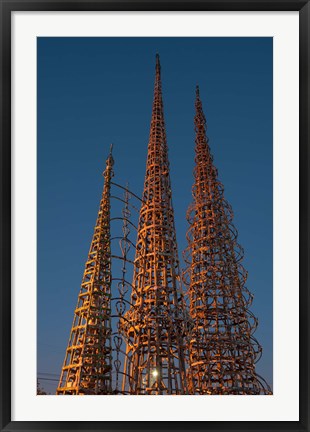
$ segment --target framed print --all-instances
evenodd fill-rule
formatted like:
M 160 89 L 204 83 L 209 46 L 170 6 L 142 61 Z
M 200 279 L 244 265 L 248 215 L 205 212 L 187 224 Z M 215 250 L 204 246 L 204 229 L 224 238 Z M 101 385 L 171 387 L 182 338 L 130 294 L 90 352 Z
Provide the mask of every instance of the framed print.
M 307 1 L 212 2 L 207 0 L 201 3 L 119 2 L 24 2 L 2 1 L 2 235 L 2 360 L 2 430 L 113 430 L 129 429 L 283 430 L 308 430 L 308 210 L 308 51 L 309 5 Z

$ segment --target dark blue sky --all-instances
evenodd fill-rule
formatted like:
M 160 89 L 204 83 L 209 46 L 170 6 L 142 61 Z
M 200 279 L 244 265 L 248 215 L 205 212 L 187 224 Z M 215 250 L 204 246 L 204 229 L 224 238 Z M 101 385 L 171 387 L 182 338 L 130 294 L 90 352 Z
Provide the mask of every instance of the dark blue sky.
M 110 144 L 114 142 L 115 181 L 123 185 L 127 180 L 132 191 L 141 196 L 143 184 L 153 95 L 155 53 L 160 53 L 162 72 L 164 105 L 178 243 L 180 259 L 186 245 L 185 234 L 188 226 L 184 216 L 191 200 L 192 172 L 194 164 L 194 130 L 193 126 L 195 85 L 200 84 L 200 92 L 208 125 L 208 134 L 215 164 L 225 188 L 225 196 L 232 206 L 235 214 L 234 223 L 239 232 L 238 240 L 245 250 L 244 266 L 249 272 L 247 287 L 255 295 L 252 310 L 259 320 L 259 326 L 255 335 L 263 347 L 263 356 L 257 365 L 257 371 L 272 384 L 272 38 L 38 38 L 38 345 L 38 375 L 53 380 L 58 378 L 64 357 L 85 263 L 97 214 L 103 182 L 102 174 Z M 41 380 L 42 387 L 54 394 L 57 381 Z

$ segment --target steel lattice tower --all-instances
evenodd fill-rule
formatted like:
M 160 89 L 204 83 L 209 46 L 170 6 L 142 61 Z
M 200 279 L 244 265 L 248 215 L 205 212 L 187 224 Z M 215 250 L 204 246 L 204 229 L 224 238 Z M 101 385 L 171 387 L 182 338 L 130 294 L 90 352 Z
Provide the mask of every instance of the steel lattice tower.
M 156 71 L 154 95 L 142 205 L 140 210 L 131 301 L 131 307 L 124 317 L 122 330 L 127 342 L 127 359 L 124 370 L 123 392 L 131 394 L 150 394 L 154 395 L 175 394 L 184 394 L 188 392 L 186 383 L 184 349 L 184 335 L 187 321 L 183 295 L 181 289 L 178 257 L 171 188 L 162 96 L 159 55 L 156 55 Z
M 194 328 L 189 348 L 190 352 L 191 373 L 193 374 L 193 386 L 190 391 L 195 394 L 227 394 L 252 395 L 270 393 L 269 385 L 255 373 L 255 363 L 261 357 L 262 348 L 253 336 L 258 321 L 249 310 L 253 297 L 245 286 L 247 273 L 240 263 L 243 257 L 243 251 L 237 242 L 237 232 L 232 222 L 233 216 L 232 208 L 225 199 L 223 185 L 219 182 L 206 135 L 206 122 L 197 86 L 195 107 L 196 111 L 195 120 L 195 163 L 194 176 L 195 180 L 192 191 L 194 200 L 187 213 L 187 219 L 190 225 L 187 235 L 188 247 L 185 253 L 185 259 L 188 265 L 184 275 L 188 290 L 190 305 L 190 315 L 194 322 Z
M 112 383 L 111 372 L 111 307 L 110 303 L 111 293 L 111 266 L 110 233 L 110 193 L 111 179 L 113 175 L 112 167 L 114 162 L 110 151 L 104 174 L 104 186 L 94 233 L 86 263 L 77 305 L 74 314 L 73 323 L 57 392 L 58 395 L 94 395 L 111 393 Z

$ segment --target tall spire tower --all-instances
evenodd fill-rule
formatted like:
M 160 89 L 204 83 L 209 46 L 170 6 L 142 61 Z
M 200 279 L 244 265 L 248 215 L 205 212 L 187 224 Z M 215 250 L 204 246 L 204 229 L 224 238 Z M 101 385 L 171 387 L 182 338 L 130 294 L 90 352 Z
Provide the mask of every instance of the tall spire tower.
M 94 233 L 86 263 L 77 305 L 74 314 L 73 323 L 59 383 L 57 390 L 57 395 L 98 395 L 111 393 L 112 382 L 111 359 L 111 307 L 110 303 L 111 295 L 111 261 L 110 238 L 110 193 L 111 179 L 113 175 L 113 166 L 112 147 L 106 163 L 106 168 L 104 172 L 104 186 Z
M 194 202 L 188 209 L 187 217 L 190 227 L 187 235 L 188 245 L 185 256 L 188 265 L 184 275 L 188 289 L 190 304 L 190 314 L 194 324 L 190 345 L 190 360 L 193 377 L 191 392 L 195 394 L 247 395 L 266 394 L 270 393 L 270 387 L 255 373 L 255 363 L 261 356 L 262 348 L 253 336 L 258 321 L 249 310 L 253 297 L 245 286 L 247 273 L 240 263 L 243 257 L 243 251 L 237 242 L 237 232 L 232 223 L 233 215 L 232 208 L 225 199 L 223 185 L 219 182 L 206 135 L 206 122 L 199 93 L 197 86 L 195 107 L 196 111 L 195 120 L 195 161 L 193 193 Z
M 161 70 L 158 54 L 156 60 L 156 71 L 154 95 L 142 205 L 140 211 L 136 249 L 135 264 L 131 302 L 131 307 L 125 315 L 123 321 L 123 333 L 127 342 L 127 359 L 124 372 L 123 391 L 132 394 L 149 394 L 153 395 L 176 394 L 187 394 L 187 387 L 185 373 L 184 344 L 184 333 L 187 320 L 183 296 L 181 289 L 174 216 L 172 204 L 168 156 L 163 108 L 161 81 Z

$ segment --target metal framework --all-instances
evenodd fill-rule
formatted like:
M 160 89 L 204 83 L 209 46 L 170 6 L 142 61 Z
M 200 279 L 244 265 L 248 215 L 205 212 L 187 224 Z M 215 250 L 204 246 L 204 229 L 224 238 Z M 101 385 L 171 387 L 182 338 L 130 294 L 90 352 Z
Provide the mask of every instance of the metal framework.
M 190 393 L 197 394 L 226 395 L 230 394 L 245 395 L 270 394 L 270 387 L 255 371 L 255 364 L 261 356 L 262 348 L 253 336 L 258 321 L 249 310 L 253 297 L 245 286 L 247 273 L 241 264 L 243 250 L 237 242 L 237 232 L 232 222 L 233 218 L 232 208 L 225 199 L 223 186 L 218 179 L 206 134 L 206 122 L 199 93 L 197 86 L 195 106 L 196 114 L 194 119 L 196 136 L 195 141 L 195 155 L 194 184 L 192 190 L 194 200 L 187 213 L 187 219 L 190 225 L 187 235 L 188 245 L 184 255 L 187 266 L 184 275 L 184 280 L 187 286 L 190 304 L 190 313 L 194 326 L 189 347 L 192 379 Z
M 159 55 L 156 55 L 156 73 L 153 106 L 148 149 L 145 181 L 139 220 L 131 301 L 131 306 L 123 317 L 121 330 L 126 340 L 127 346 L 124 370 L 123 393 L 159 395 L 170 394 L 188 394 L 185 366 L 185 343 L 184 338 L 188 322 L 184 300 L 181 288 L 178 255 L 172 203 L 168 156 L 163 109 Z
M 160 62 L 157 54 L 153 106 L 142 200 L 127 188 L 112 182 L 114 161 L 111 148 L 104 173 L 104 185 L 96 224 L 86 264 L 58 388 L 57 395 L 101 395 L 118 394 L 141 395 L 180 395 L 184 394 L 217 395 L 254 395 L 271 393 L 270 386 L 255 372 L 255 365 L 263 350 L 253 335 L 259 322 L 249 310 L 253 297 L 245 286 L 248 272 L 242 267 L 243 250 L 237 242 L 237 231 L 234 226 L 232 208 L 224 197 L 224 189 L 218 178 L 206 135 L 206 123 L 198 88 L 196 89 L 195 116 L 195 161 L 193 193 L 194 200 L 186 213 L 190 226 L 187 234 L 188 246 L 184 253 L 186 268 L 182 276 L 187 287 L 188 306 L 182 291 L 175 227 L 163 107 Z M 136 232 L 137 236 L 136 245 L 132 237 Z M 111 200 L 115 200 L 116 207 L 111 206 Z M 111 187 L 117 188 L 115 195 Z
M 110 195 L 111 179 L 113 175 L 113 159 L 111 150 L 106 163 L 106 168 L 104 172 L 104 186 L 94 233 L 86 263 L 77 305 L 74 314 L 73 324 L 57 391 L 57 395 L 89 395 L 108 394 L 112 393 L 111 340 L 111 257 L 110 230 Z
M 122 389 L 123 369 L 126 356 L 126 344 L 120 330 L 123 323 L 124 315 L 131 305 L 130 300 L 130 294 L 132 290 L 132 284 L 128 280 L 132 280 L 135 249 L 133 236 L 137 234 L 137 228 L 133 221 L 137 219 L 139 212 L 138 206 L 141 205 L 141 199 L 128 189 L 128 184 L 124 187 L 111 181 L 111 185 L 117 189 L 111 197 L 111 205 L 114 215 L 111 219 L 117 226 L 111 224 L 111 232 L 116 233 L 111 238 L 112 260 L 113 267 L 111 309 L 112 329 L 112 376 L 113 394 L 126 394 Z M 116 202 L 123 207 L 117 211 L 115 207 Z M 118 196 L 121 190 L 123 196 Z

